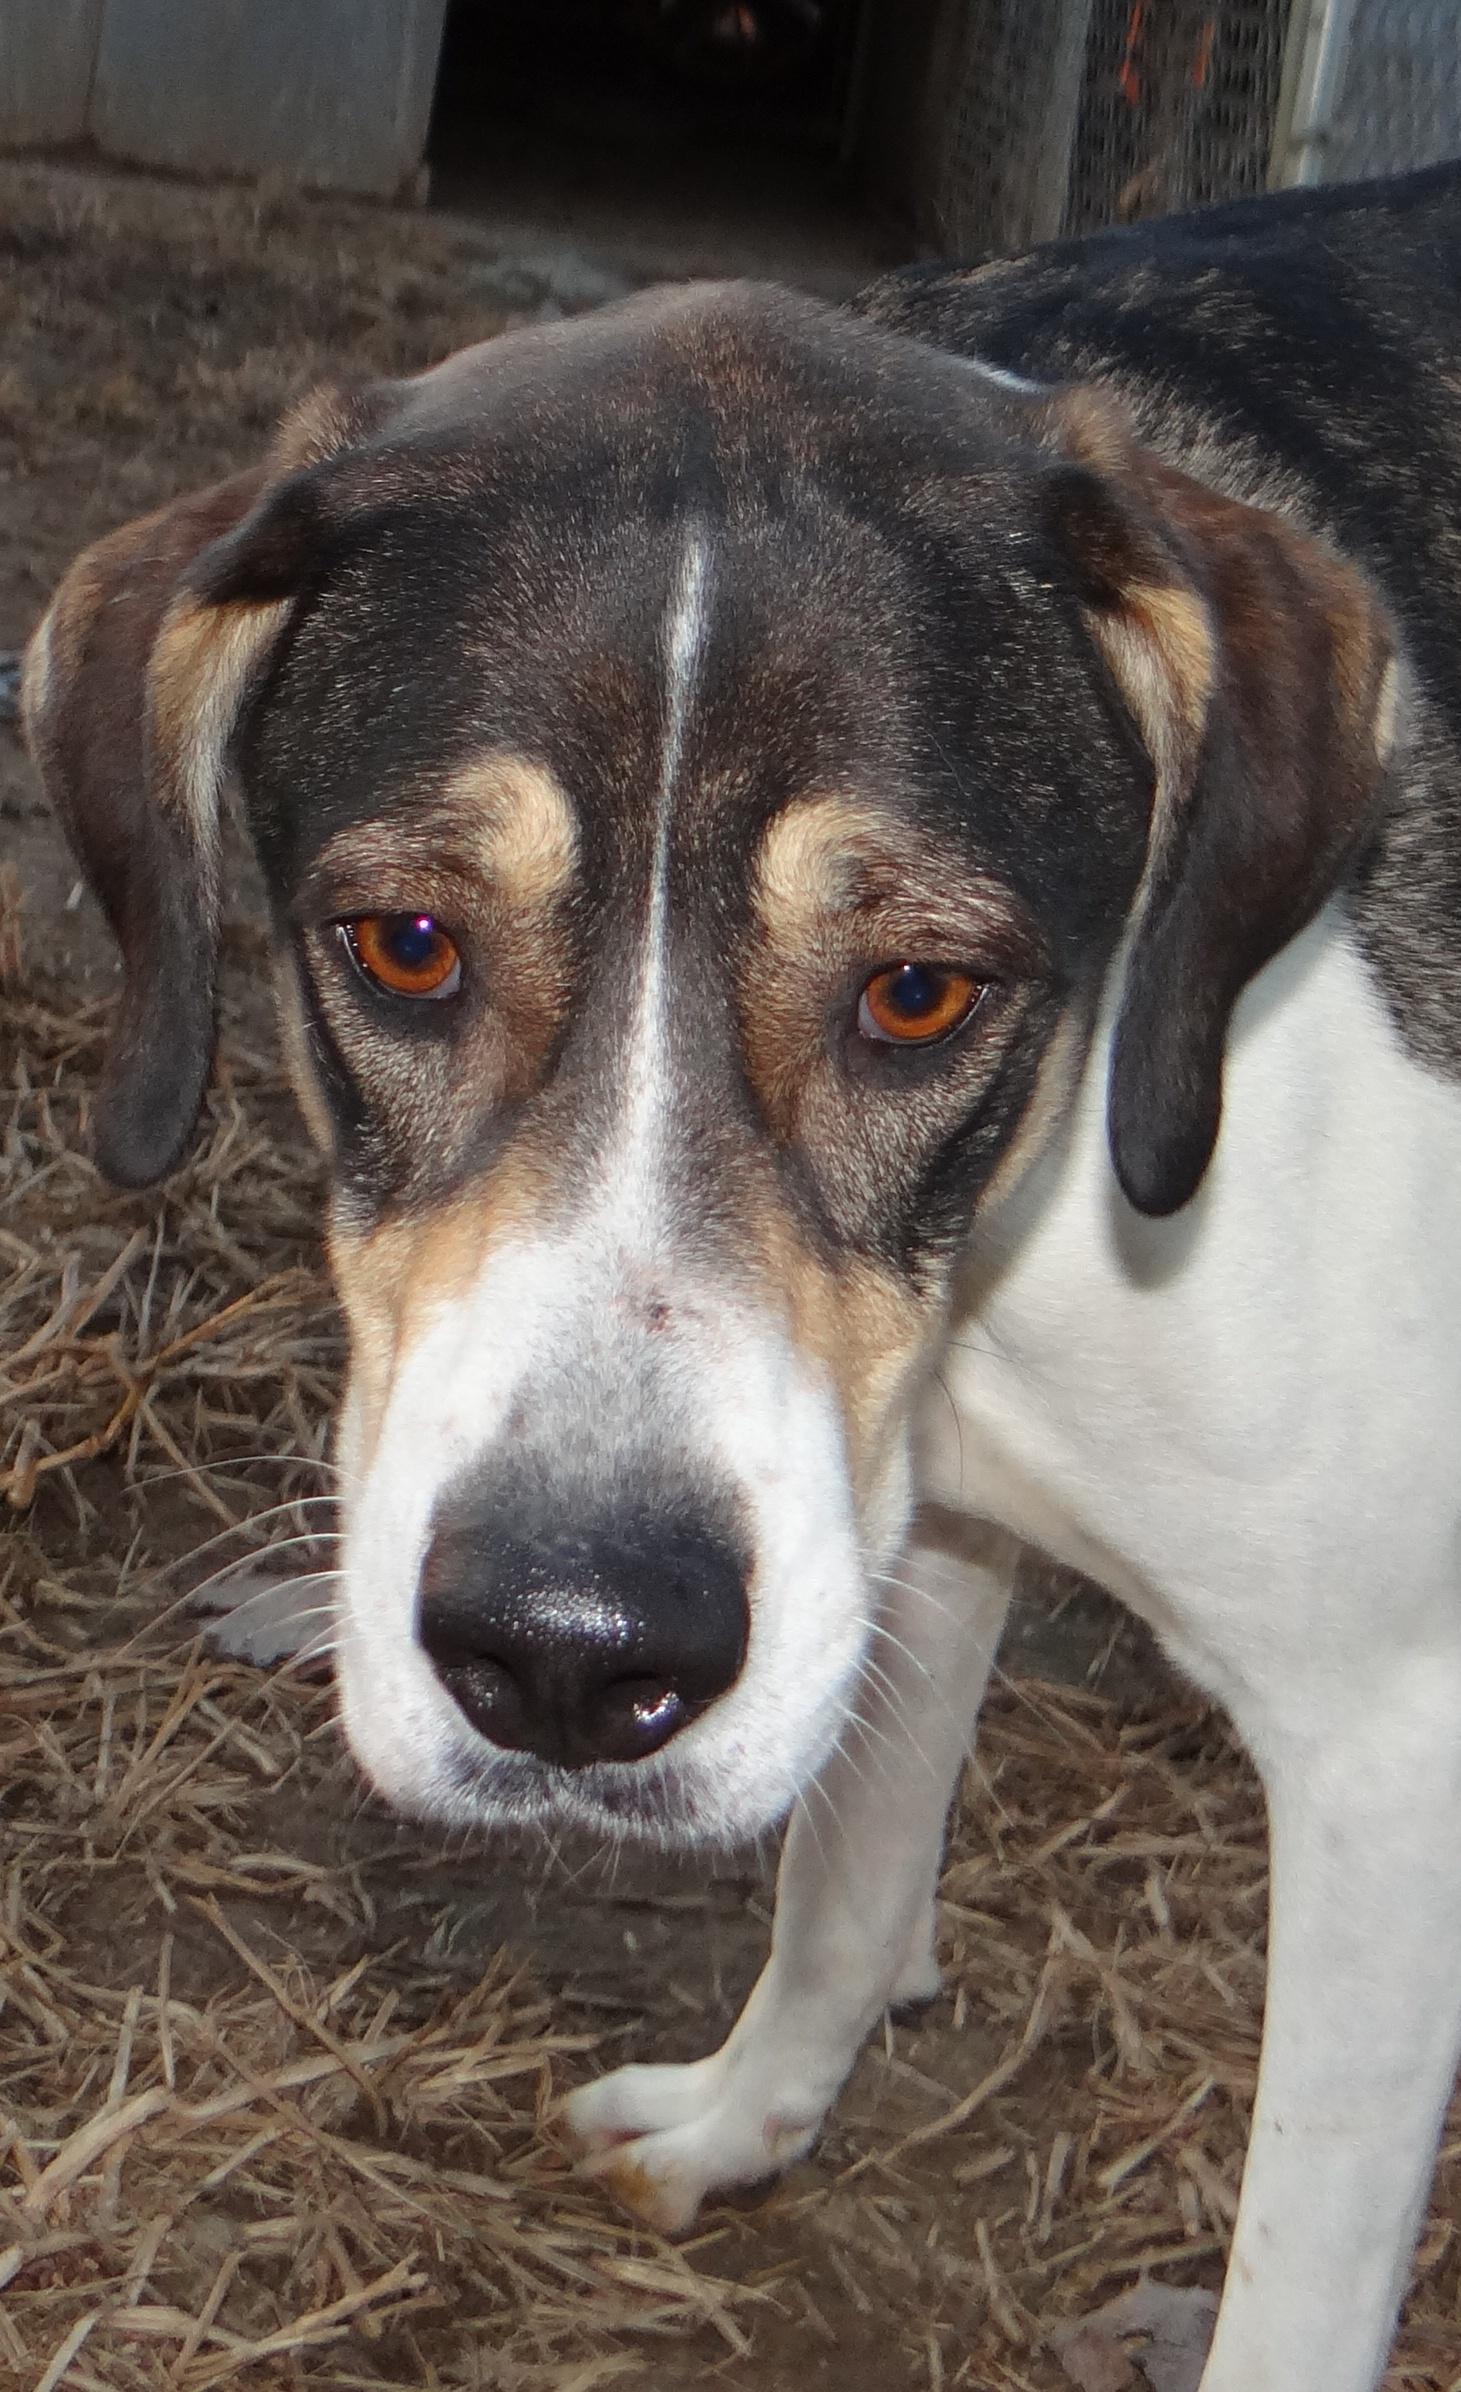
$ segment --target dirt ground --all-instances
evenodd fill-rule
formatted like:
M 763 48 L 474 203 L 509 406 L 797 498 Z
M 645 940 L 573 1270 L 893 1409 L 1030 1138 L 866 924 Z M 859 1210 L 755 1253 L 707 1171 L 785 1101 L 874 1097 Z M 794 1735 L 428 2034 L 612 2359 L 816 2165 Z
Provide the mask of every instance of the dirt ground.
M 327 1427 L 341 1345 L 317 1245 L 317 1179 L 282 1082 L 261 992 L 262 937 L 241 859 L 230 915 L 220 1076 L 199 1156 L 155 1198 L 107 1191 L 84 1160 L 85 1112 L 115 966 L 12 736 L 0 733 L 0 1492 L 8 1496 L 0 1572 L 0 2382 L 26 2392 L 220 2384 L 500 2387 L 502 2392 L 584 2392 L 624 2378 L 674 2392 L 711 2380 L 748 2392 L 1059 2391 L 1059 2327 L 1150 2270 L 1176 2284 L 1219 2282 L 1257 2053 L 1264 1884 L 1260 1798 L 1224 1731 L 1087 1597 L 1047 1589 L 1024 1612 L 956 1824 L 942 1896 L 946 1995 L 867 2054 L 817 2155 L 765 2199 L 717 2207 L 678 2248 L 632 2226 L 568 2173 L 542 2123 L 553 2096 L 624 2056 L 692 2056 L 719 2038 L 756 1971 L 768 1933 L 770 1856 L 705 1869 L 534 1847 L 448 1844 L 366 1799 L 332 1729 L 328 1685 L 297 1671 L 264 1676 L 210 1660 L 172 1604 L 211 1569 L 286 1533 L 328 1547 Z M 252 457 L 281 409 L 316 377 L 405 370 L 509 322 L 611 294 L 613 279 L 497 255 L 488 229 L 296 199 L 0 167 L 0 647 L 19 645 L 69 556 L 110 525 Z M 1461 2120 L 1454 2121 L 1390 2392 L 1461 2392 Z

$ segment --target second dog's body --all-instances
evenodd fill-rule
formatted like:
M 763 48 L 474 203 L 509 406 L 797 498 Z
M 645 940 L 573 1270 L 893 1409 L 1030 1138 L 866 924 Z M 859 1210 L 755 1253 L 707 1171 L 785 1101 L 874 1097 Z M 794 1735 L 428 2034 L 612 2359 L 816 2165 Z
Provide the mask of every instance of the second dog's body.
M 1461 178 L 1438 174 L 1345 197 L 1280 201 L 871 293 L 860 322 L 773 294 L 693 291 L 469 353 L 415 382 L 307 406 L 260 470 L 106 543 L 75 568 L 32 648 L 27 705 L 36 752 L 126 950 L 129 988 L 100 1106 L 101 1151 L 121 1177 L 161 1170 L 187 1137 L 207 1060 L 217 792 L 236 770 L 272 896 L 296 1077 L 335 1170 L 331 1247 L 353 1330 L 340 1662 L 346 1722 L 366 1768 L 398 1801 L 459 1820 L 536 1818 L 700 1839 L 758 1828 L 815 1779 L 818 1803 L 788 1834 L 771 1962 L 725 2049 L 693 2067 L 620 2071 L 569 2105 L 588 2163 L 662 2224 L 806 2148 L 882 2006 L 933 1987 L 932 1902 L 944 1816 L 1025 1544 L 1104 1579 L 1232 1713 L 1264 1773 L 1273 1835 L 1272 1938 L 1262 2077 L 1226 2293 L 1203 2392 L 1374 2392 L 1461 2043 L 1461 1265 L 1448 1214 L 1461 1165 L 1461 395 Z

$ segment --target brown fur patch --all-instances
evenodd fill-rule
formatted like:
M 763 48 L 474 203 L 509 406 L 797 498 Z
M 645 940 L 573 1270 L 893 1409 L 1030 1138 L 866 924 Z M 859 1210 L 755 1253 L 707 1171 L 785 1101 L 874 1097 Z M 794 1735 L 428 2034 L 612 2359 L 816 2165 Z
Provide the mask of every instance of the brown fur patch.
M 430 1314 L 467 1292 L 493 1247 L 515 1232 L 536 1226 L 552 1196 L 551 1174 L 544 1159 L 526 1142 L 518 1142 L 489 1174 L 439 1207 L 360 1230 L 335 1215 L 327 1239 L 330 1264 L 351 1333 L 351 1396 L 360 1408 L 365 1460 L 373 1451 L 393 1378 L 402 1356 Z
M 836 1274 L 834 1302 L 823 1310 L 824 1327 L 832 1332 L 821 1355 L 837 1388 L 846 1429 L 852 1485 L 860 1509 L 864 1512 L 888 1458 L 888 1429 L 894 1413 L 908 1397 L 911 1374 L 937 1321 L 937 1308 L 930 1299 L 921 1299 L 907 1281 L 866 1260 L 850 1258 Z
M 885 1460 L 887 1425 L 936 1321 L 936 1302 L 922 1297 L 903 1277 L 865 1256 L 851 1253 L 833 1256 L 815 1250 L 782 1202 L 770 1195 L 749 1208 L 745 1221 L 759 1293 L 769 1310 L 783 1318 L 797 1347 L 834 1384 L 846 1434 L 850 1478 L 859 1511 L 865 1513 Z

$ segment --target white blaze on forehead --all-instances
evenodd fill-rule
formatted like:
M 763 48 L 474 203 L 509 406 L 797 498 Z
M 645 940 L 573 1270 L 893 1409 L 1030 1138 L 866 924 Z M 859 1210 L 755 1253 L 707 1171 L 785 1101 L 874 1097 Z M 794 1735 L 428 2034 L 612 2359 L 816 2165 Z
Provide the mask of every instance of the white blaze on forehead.
M 708 621 L 709 554 L 702 538 L 694 531 L 687 533 L 663 624 L 664 724 L 645 939 L 625 1072 L 626 1101 L 618 1162 L 647 1162 L 656 1142 L 668 1088 L 666 967 L 669 869 L 673 815 L 698 667 Z
M 976 356 L 963 361 L 985 378 L 1000 387 L 1025 396 L 1044 396 L 1048 394 L 1048 386 L 1006 368 L 1001 367 Z

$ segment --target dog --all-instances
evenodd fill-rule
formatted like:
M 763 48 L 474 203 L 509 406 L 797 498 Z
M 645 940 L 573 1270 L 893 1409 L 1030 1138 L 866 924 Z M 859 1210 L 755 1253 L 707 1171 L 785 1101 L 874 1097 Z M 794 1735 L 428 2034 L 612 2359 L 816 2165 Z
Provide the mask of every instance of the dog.
M 568 2105 L 585 2163 L 663 2228 L 805 2151 L 884 2007 L 936 1989 L 933 1901 L 946 1813 L 1025 1547 L 1111 1587 L 1235 1722 L 1264 1777 L 1272 1841 L 1271 1944 L 1261 2077 L 1227 2282 L 1202 2392 L 1371 2392 L 1383 2371 L 1461 2042 L 1461 1264 L 1447 1209 L 1461 1163 L 1461 169 L 1265 199 L 981 266 L 909 270 L 842 311 L 762 287 L 684 286 L 474 348 L 413 379 L 307 398 L 258 467 L 103 540 L 75 564 L 28 649 L 24 706 L 38 768 L 123 951 L 124 986 L 93 1116 L 100 1167 L 127 1186 L 166 1174 L 187 1148 L 210 1065 L 222 799 L 236 783 L 270 896 L 284 1031 L 305 1117 L 331 1161 L 330 1257 L 350 1327 L 338 1664 L 345 1727 L 366 1773 L 398 1805 L 451 1823 L 536 1822 L 697 1844 L 760 1832 L 816 1785 L 786 1837 L 770 1961 L 725 2047 L 690 2066 L 621 2069 Z

